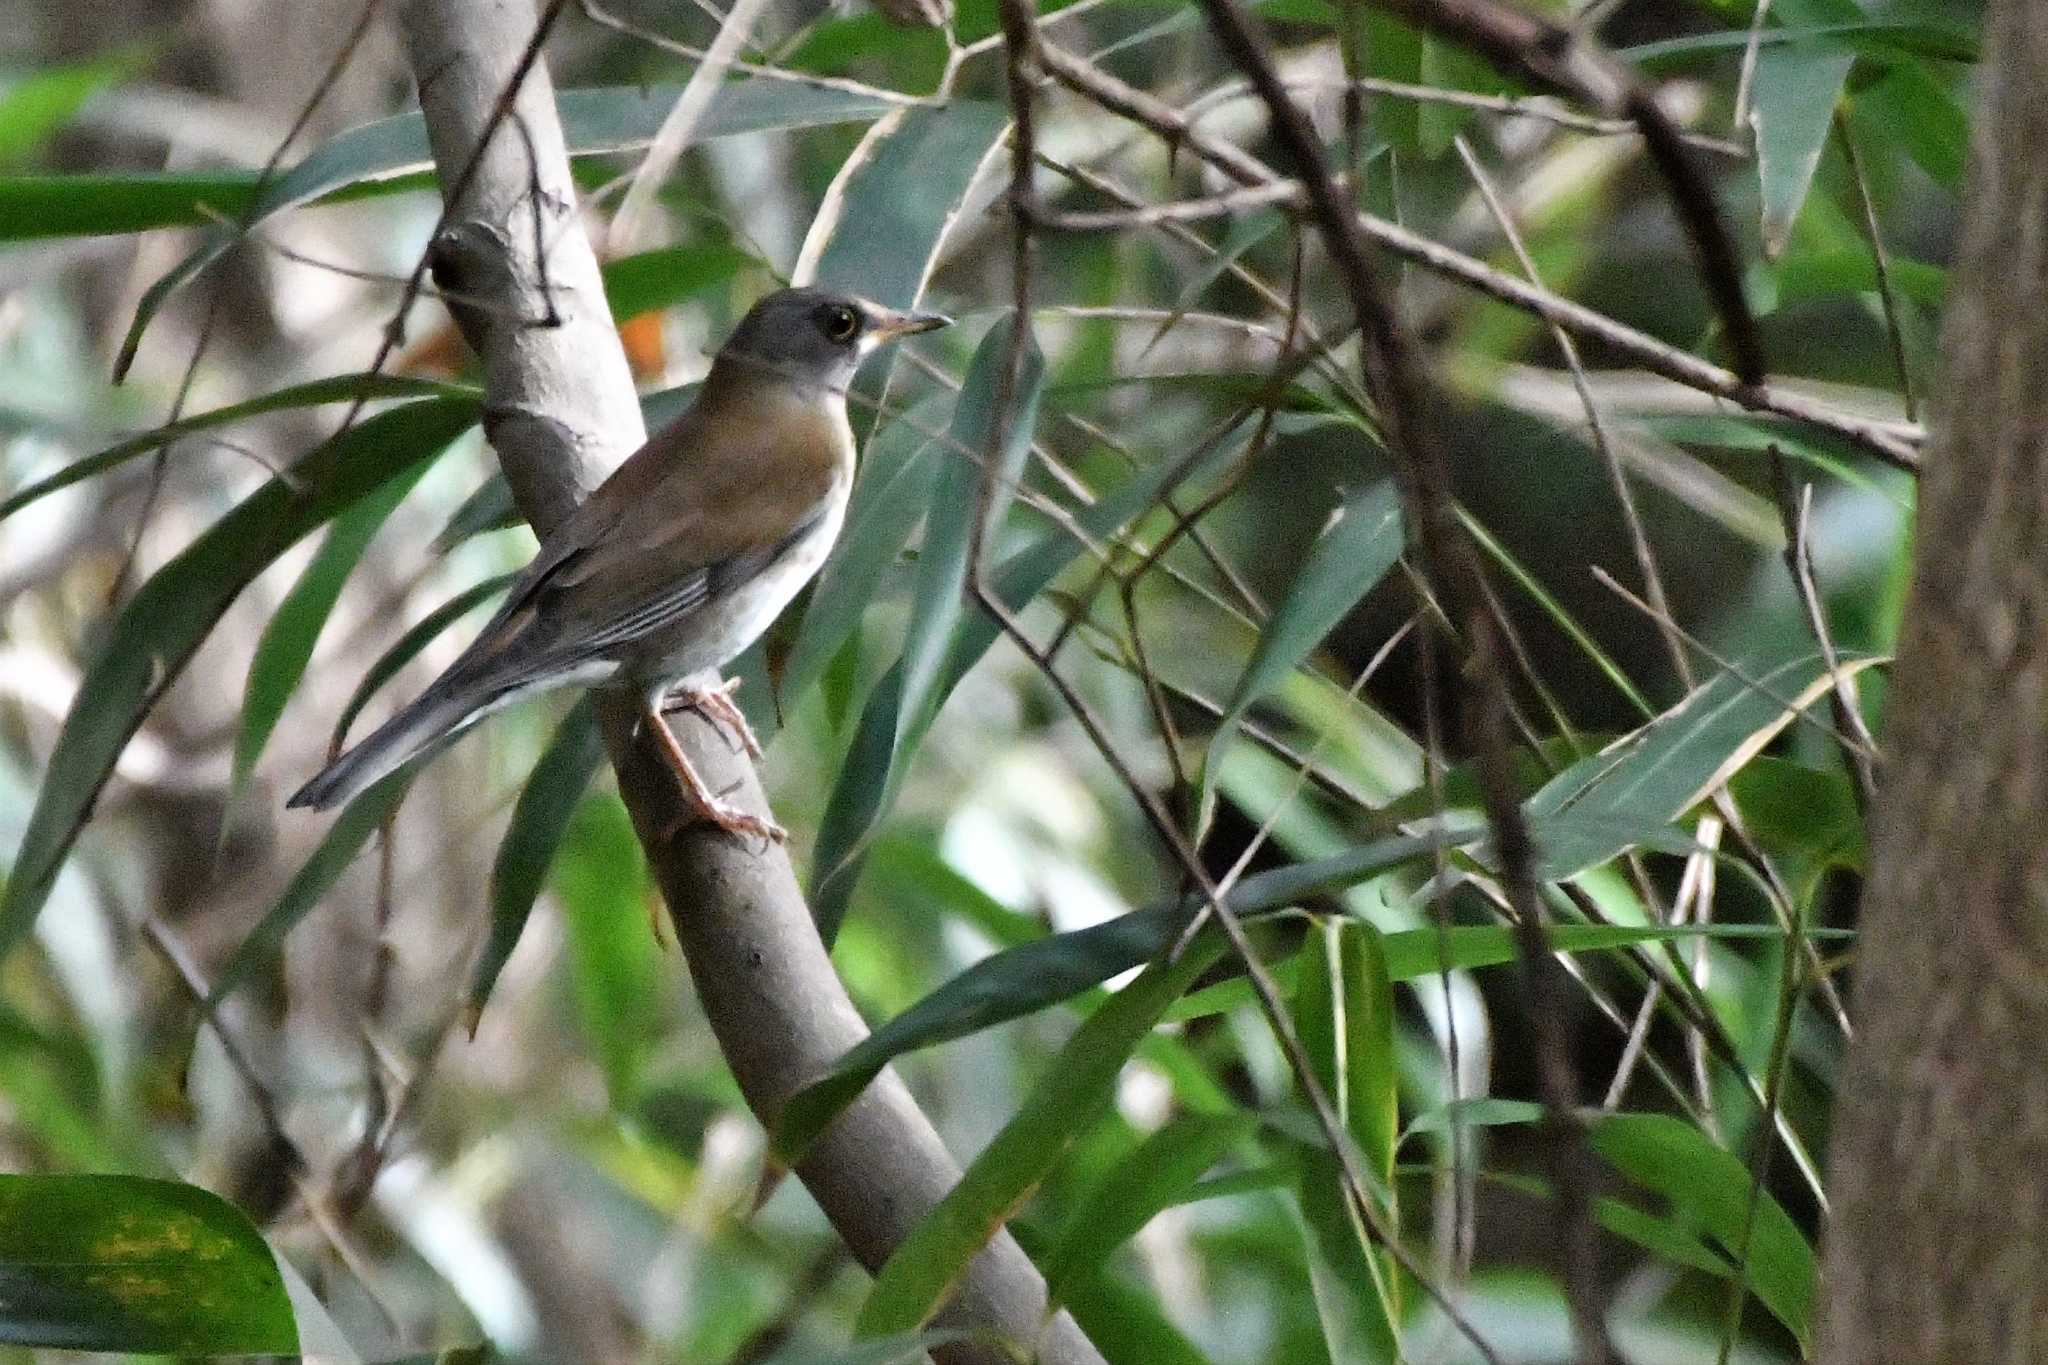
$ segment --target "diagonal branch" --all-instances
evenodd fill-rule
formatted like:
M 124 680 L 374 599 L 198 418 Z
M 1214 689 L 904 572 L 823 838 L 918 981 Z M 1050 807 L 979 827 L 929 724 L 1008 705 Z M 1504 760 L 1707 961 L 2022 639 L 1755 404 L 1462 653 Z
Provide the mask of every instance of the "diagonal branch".
M 465 169 L 431 252 L 438 284 L 495 303 L 490 309 L 455 304 L 456 320 L 482 359 L 488 396 L 487 429 L 520 506 L 543 535 L 645 437 L 632 382 L 608 314 L 592 246 L 573 226 L 577 206 L 545 62 L 534 61 L 502 110 L 534 25 L 533 0 L 409 0 L 401 24 L 438 166 Z M 772 1123 L 785 1100 L 867 1034 L 823 947 L 784 850 L 743 844 L 702 823 L 675 828 L 683 810 L 669 769 L 635 734 L 632 706 L 600 708 L 621 791 L 641 835 L 705 1010 L 748 1103 L 764 1123 Z M 857 1258 L 873 1270 L 959 1178 L 958 1167 L 901 1082 L 885 1074 L 811 1147 L 796 1172 Z M 1053 1365 L 1099 1365 L 1101 1357 L 1064 1313 L 1047 1320 L 1045 1283 L 1013 1240 L 1001 1233 L 971 1264 L 940 1326 L 992 1328 Z M 695 718 L 679 725 L 679 735 L 705 779 L 753 811 L 767 809 L 752 765 Z M 977 1340 L 934 1348 L 944 1365 L 995 1365 L 1012 1357 Z M 553 302 L 552 326 L 523 321 L 547 315 L 542 289 Z M 536 234 L 529 225 L 537 213 L 558 230 Z M 550 243 L 545 264 L 537 257 L 536 242 Z

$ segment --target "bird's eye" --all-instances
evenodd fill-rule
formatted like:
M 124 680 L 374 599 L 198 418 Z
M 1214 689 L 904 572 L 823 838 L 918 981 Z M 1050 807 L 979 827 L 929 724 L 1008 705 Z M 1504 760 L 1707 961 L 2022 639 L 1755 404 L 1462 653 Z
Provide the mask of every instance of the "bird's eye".
M 843 306 L 833 306 L 826 310 L 822 320 L 825 333 L 828 339 L 836 343 L 852 341 L 860 329 L 860 318 L 853 309 Z

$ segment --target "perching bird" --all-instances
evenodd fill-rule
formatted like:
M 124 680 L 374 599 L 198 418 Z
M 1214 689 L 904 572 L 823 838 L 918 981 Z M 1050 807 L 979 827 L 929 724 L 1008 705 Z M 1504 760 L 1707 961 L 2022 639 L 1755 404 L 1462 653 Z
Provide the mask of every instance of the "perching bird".
M 664 705 L 682 680 L 720 669 L 760 636 L 824 561 L 841 528 L 854 472 L 855 446 L 846 411 L 845 390 L 862 358 L 888 340 L 948 325 L 943 316 L 896 312 L 865 300 L 814 288 L 780 290 L 756 303 L 720 351 L 692 407 L 621 464 L 544 542 L 482 633 L 424 693 L 299 790 L 287 804 L 322 809 L 345 802 L 404 763 L 490 714 L 536 692 L 572 684 L 630 689 L 642 703 L 641 717 L 697 810 L 725 830 L 781 839 L 781 828 L 732 806 L 706 787 L 663 720 Z M 672 698 L 727 723 L 752 750 L 754 741 L 724 684 L 675 692 Z

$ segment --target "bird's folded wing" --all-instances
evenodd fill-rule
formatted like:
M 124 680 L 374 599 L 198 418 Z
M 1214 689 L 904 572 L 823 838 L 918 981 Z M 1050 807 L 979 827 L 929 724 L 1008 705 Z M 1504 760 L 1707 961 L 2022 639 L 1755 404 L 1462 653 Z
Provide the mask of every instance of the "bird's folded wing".
M 518 672 L 551 671 L 628 649 L 759 574 L 823 516 L 840 473 L 830 430 L 792 430 L 791 422 L 748 423 L 700 406 L 630 457 L 550 538 L 477 644 L 481 653 Z M 700 458 L 706 425 L 722 416 L 718 460 Z

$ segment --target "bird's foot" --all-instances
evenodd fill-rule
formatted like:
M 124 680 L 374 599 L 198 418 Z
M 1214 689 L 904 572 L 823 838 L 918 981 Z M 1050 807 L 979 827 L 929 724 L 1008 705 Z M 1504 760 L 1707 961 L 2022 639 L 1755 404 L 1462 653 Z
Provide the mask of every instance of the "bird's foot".
M 671 692 L 663 706 L 664 715 L 685 709 L 694 710 L 725 732 L 729 741 L 755 759 L 761 758 L 763 751 L 743 712 L 733 700 L 733 695 L 741 685 L 740 678 L 731 678 L 708 687 L 679 688 Z
M 774 821 L 741 809 L 710 789 L 680 746 L 658 708 L 650 707 L 643 717 L 647 729 L 678 781 L 688 810 L 680 814 L 663 829 L 661 837 L 665 842 L 699 817 L 727 832 L 761 838 L 765 843 L 786 842 L 788 833 Z
M 787 831 L 773 820 L 757 816 L 715 796 L 707 795 L 700 797 L 686 788 L 685 795 L 691 809 L 679 815 L 663 832 L 664 840 L 671 838 L 682 829 L 701 818 L 730 833 L 758 838 L 765 843 L 786 843 L 788 838 Z

